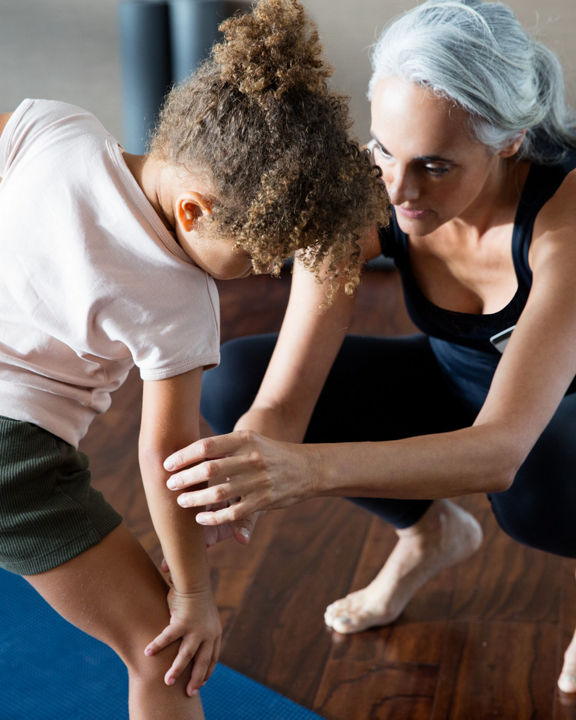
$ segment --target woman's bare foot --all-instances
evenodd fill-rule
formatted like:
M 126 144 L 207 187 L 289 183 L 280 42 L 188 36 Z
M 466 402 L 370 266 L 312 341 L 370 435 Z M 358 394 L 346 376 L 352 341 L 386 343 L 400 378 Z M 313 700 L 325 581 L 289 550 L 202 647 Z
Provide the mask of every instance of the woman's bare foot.
M 325 623 L 337 632 L 346 634 L 358 632 L 373 626 L 390 624 L 396 620 L 412 597 L 422 585 L 442 570 L 468 557 L 478 549 L 482 541 L 482 529 L 473 516 L 448 500 L 436 500 L 420 520 L 412 527 L 397 531 L 399 539 L 393 551 L 379 573 L 368 586 L 333 603 L 325 610 Z M 576 643 L 573 656 L 576 661 Z
M 576 631 L 564 655 L 564 662 L 562 670 L 558 680 L 558 687 L 562 692 L 570 694 L 576 693 Z

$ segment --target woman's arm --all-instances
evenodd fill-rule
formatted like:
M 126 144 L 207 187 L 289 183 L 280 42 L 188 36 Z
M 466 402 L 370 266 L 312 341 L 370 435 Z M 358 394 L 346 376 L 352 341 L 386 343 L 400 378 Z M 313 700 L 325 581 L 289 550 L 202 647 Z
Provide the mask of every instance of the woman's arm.
M 403 439 L 398 441 L 298 446 L 270 440 L 251 432 L 206 439 L 176 454 L 174 470 L 191 463 L 200 463 L 173 476 L 171 485 L 180 489 L 210 479 L 212 486 L 209 490 L 183 494 L 179 500 L 188 506 L 241 496 L 241 502 L 225 510 L 201 515 L 198 519 L 209 524 L 240 518 L 255 510 L 284 506 L 314 495 L 357 495 L 398 498 L 424 498 L 447 497 L 476 492 L 505 490 L 554 413 L 576 372 L 576 293 L 573 288 L 576 271 L 576 210 L 571 199 L 576 191 L 576 179 L 570 176 L 541 212 L 535 226 L 531 260 L 534 276 L 530 297 L 499 365 L 486 401 L 474 425 L 454 432 Z M 232 482 L 217 484 L 227 476 Z
M 345 294 L 343 288 L 339 289 L 331 305 L 326 307 L 326 289 L 296 258 L 294 266 L 290 297 L 276 346 L 260 388 L 250 409 L 237 423 L 235 429 L 255 430 L 273 438 L 300 442 L 304 435 L 317 400 L 331 367 L 350 325 L 356 298 Z M 376 227 L 365 234 L 360 243 L 365 261 L 380 253 Z
M 171 614 L 171 623 L 147 648 L 147 655 L 153 653 L 180 639 L 180 650 L 172 666 L 166 674 L 166 683 L 171 684 L 192 660 L 193 666 L 188 692 L 196 691 L 211 674 L 219 652 L 221 628 L 211 591 L 203 531 L 177 503 L 175 495 L 166 490 L 167 474 L 163 468 L 162 461 L 166 454 L 185 443 L 199 438 L 199 404 L 202 370 L 198 369 L 166 380 L 144 382 L 142 417 L 139 441 L 139 458 L 144 487 L 151 517 L 171 573 L 173 587 L 168 598 Z

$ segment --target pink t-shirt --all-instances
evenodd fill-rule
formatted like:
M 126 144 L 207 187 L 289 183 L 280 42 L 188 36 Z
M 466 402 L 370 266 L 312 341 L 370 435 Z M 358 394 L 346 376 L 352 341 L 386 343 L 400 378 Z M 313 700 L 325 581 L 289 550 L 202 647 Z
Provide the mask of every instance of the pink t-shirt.
M 34 423 L 77 446 L 96 414 L 108 410 L 111 392 L 120 386 L 135 363 L 144 381 L 163 379 L 197 368 L 214 365 L 219 361 L 219 322 L 218 297 L 213 279 L 191 262 L 161 221 L 124 162 L 120 147 L 91 113 L 63 102 L 27 99 L 14 111 L 0 139 L 0 415 Z

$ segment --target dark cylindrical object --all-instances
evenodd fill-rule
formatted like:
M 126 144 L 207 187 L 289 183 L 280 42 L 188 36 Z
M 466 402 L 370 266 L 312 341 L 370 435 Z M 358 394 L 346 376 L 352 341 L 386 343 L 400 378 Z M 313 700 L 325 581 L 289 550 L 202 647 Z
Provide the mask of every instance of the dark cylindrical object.
M 149 133 L 155 122 L 159 108 L 172 82 L 170 40 L 169 2 L 157 0 L 122 0 L 119 4 L 119 22 L 123 83 L 124 121 L 124 146 L 129 153 L 144 154 Z
M 220 37 L 218 27 L 221 22 L 239 9 L 246 9 L 245 3 L 222 0 L 170 0 L 172 52 L 172 69 L 173 79 L 176 84 L 182 81 L 197 68 L 200 63 L 209 56 L 212 46 Z

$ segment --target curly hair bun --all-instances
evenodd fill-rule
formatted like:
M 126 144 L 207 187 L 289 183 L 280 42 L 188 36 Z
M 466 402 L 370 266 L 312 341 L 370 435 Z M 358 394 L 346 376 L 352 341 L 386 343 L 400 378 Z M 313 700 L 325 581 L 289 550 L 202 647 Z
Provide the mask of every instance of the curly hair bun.
M 321 47 L 316 29 L 308 20 L 302 6 L 295 0 L 260 0 L 251 13 L 230 18 L 221 24 L 220 29 L 224 36 L 224 41 L 214 46 L 212 57 L 219 67 L 222 80 L 236 87 L 239 91 L 260 103 L 265 96 L 279 98 L 292 90 L 316 93 L 325 88 L 327 79 L 333 72 L 321 59 Z

